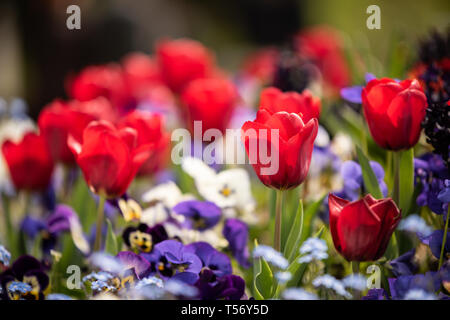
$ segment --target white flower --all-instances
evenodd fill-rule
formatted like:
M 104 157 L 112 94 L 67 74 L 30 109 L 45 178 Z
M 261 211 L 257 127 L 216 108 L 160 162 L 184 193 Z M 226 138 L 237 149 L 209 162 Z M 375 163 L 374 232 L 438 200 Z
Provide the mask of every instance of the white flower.
M 288 261 L 282 254 L 271 247 L 266 245 L 259 245 L 254 249 L 253 253 L 253 257 L 256 258 L 264 258 L 264 260 L 281 269 L 283 269 L 287 268 L 289 264 Z
M 288 282 L 292 277 L 292 274 L 288 271 L 278 271 L 275 275 L 276 278 L 278 282 L 279 283 L 283 284 Z
M 114 274 L 122 272 L 124 268 L 124 266 L 120 260 L 112 255 L 100 252 L 94 252 L 90 257 L 89 262 L 90 260 L 91 265 L 100 269 L 107 272 L 114 273 Z
M 284 290 L 282 295 L 283 299 L 288 300 L 318 300 L 318 298 L 316 295 L 305 290 L 300 288 L 289 288 L 285 290 Z
M 217 225 L 212 229 L 201 231 L 190 229 L 182 228 L 170 222 L 166 222 L 168 223 L 164 223 L 164 227 L 170 239 L 171 238 L 180 238 L 184 244 L 187 244 L 200 241 L 209 243 L 214 247 L 218 249 L 222 248 L 226 248 L 228 245 L 228 241 L 222 236 L 222 232 L 223 226 L 220 224 Z
M 320 125 L 318 127 L 318 131 L 316 139 L 314 141 L 314 145 L 321 147 L 325 147 L 329 145 L 330 141 L 330 138 L 328 133 L 324 127 Z
M 183 217 L 172 212 L 172 208 L 178 203 L 183 201 L 195 199 L 195 197 L 189 194 L 183 194 L 176 184 L 171 181 L 161 184 L 160 184 L 146 192 L 142 197 L 143 201 L 150 204 L 150 206 L 142 211 L 140 221 L 150 226 L 166 221 L 170 216 L 182 222 Z
M 342 161 L 352 159 L 353 150 L 354 146 L 353 142 L 350 136 L 342 133 L 338 132 L 334 137 L 331 143 L 330 147 L 333 153 L 334 153 L 340 157 Z
M 342 280 L 342 284 L 347 288 L 352 288 L 352 289 L 360 291 L 364 291 L 367 287 L 367 278 L 364 276 L 360 274 L 353 274 L 346 277 Z
M 304 255 L 298 259 L 298 263 L 307 263 L 313 260 L 322 260 L 328 258 L 327 250 L 327 246 L 325 241 L 321 239 L 311 237 L 304 241 L 300 249 L 300 253 Z
M 423 218 L 422 219 L 419 215 L 413 214 L 414 215 L 410 215 L 406 218 L 401 221 L 398 228 L 400 230 L 408 231 L 412 233 L 419 233 L 423 235 L 421 236 L 429 236 L 433 231 L 433 229 L 427 225 Z
M 313 252 L 318 251 L 326 252 L 328 248 L 325 241 L 321 239 L 312 237 L 305 240 L 300 248 L 300 253 L 304 254 Z
M 327 274 L 325 274 L 325 275 L 317 277 L 312 282 L 313 286 L 318 287 L 322 286 L 326 288 L 330 289 L 334 291 L 338 294 L 347 298 L 351 298 L 352 297 L 350 293 L 346 291 L 344 286 L 343 283 L 332 276 Z
M 164 288 L 165 290 L 170 293 L 177 296 L 181 296 L 193 298 L 193 297 L 197 296 L 198 292 L 198 288 L 189 285 L 181 281 L 173 279 L 170 279 L 165 283 Z
M 183 158 L 182 165 L 183 170 L 194 179 L 197 190 L 206 200 L 213 202 L 222 208 L 227 208 L 231 207 L 244 212 L 252 212 L 255 207 L 255 202 L 252 196 L 250 186 L 250 181 L 248 173 L 244 169 L 238 168 L 225 170 L 217 173 L 200 159 L 191 157 Z
M 430 293 L 427 292 L 421 289 L 410 289 L 406 294 L 404 298 L 406 300 L 437 300 L 436 296 L 434 294 Z

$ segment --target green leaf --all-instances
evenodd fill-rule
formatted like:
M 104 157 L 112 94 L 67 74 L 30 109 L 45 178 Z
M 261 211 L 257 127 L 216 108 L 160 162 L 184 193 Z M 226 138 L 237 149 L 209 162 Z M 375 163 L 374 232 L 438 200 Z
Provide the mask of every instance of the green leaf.
M 108 219 L 106 219 L 107 225 L 107 235 L 105 245 L 105 252 L 115 256 L 118 252 L 117 240 L 112 227 L 111 221 Z
M 298 205 L 297 211 L 288 236 L 285 247 L 284 252 L 284 256 L 288 257 L 288 261 L 293 261 L 291 260 L 295 257 L 295 253 L 298 248 L 300 244 L 302 234 L 304 217 L 303 206 L 302 200 L 300 198 Z
M 311 236 L 313 223 L 312 223 L 319 210 L 322 203 L 327 194 L 324 194 L 324 195 L 314 202 L 307 207 L 304 213 L 304 225 L 303 230 L 306 231 L 302 233 L 301 242 L 302 242 Z
M 360 148 L 356 145 L 356 149 L 359 163 L 361 167 L 363 177 L 364 185 L 367 191 L 374 197 L 378 199 L 384 198 L 379 186 L 378 181 L 370 165 L 368 158 L 364 154 Z
M 272 271 L 270 267 L 266 261 L 262 258 L 256 258 L 254 265 L 255 270 L 254 281 L 254 295 L 256 300 L 262 300 L 272 298 L 274 289 L 274 279 Z M 255 238 L 255 248 L 258 244 Z
M 400 182 L 399 191 L 399 205 L 403 213 L 407 214 L 411 204 L 413 193 L 414 195 L 414 163 L 413 165 L 414 157 L 414 152 L 412 147 L 411 149 L 404 151 L 400 152 L 400 163 L 399 167 L 400 171 L 399 174 Z

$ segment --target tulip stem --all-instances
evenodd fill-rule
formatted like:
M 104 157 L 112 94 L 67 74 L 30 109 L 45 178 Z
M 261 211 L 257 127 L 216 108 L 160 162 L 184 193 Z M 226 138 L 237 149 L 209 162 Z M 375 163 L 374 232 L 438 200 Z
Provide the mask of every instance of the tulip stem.
M 277 190 L 276 198 L 275 219 L 274 243 L 274 247 L 276 251 L 281 251 L 281 232 L 282 212 L 283 202 L 284 192 L 281 190 Z
M 360 262 L 356 261 L 352 261 L 351 263 L 352 273 L 354 274 L 358 274 L 360 271 Z
M 13 231 L 12 226 L 10 211 L 10 200 L 8 196 L 6 196 L 3 192 L 2 197 L 3 211 L 5 231 L 6 231 L 7 242 L 9 246 L 9 250 L 14 254 L 16 254 L 16 246 L 15 239 Z
M 102 233 L 102 229 L 104 217 L 104 211 L 105 197 L 101 195 L 99 197 L 98 209 L 97 214 L 96 233 L 94 247 L 94 252 L 100 250 L 101 248 Z
M 448 228 L 450 215 L 450 204 L 448 205 L 447 216 L 444 231 L 441 250 L 440 255 L 438 270 L 440 270 L 442 266 L 445 248 L 447 237 Z
M 393 153 L 394 171 L 394 181 L 392 197 L 397 206 L 399 206 L 400 192 L 400 152 L 395 152 Z

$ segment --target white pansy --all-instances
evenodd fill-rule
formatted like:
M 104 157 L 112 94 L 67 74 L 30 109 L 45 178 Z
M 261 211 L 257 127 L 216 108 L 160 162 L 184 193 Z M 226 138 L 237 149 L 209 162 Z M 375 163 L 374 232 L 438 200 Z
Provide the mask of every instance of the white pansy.
M 244 169 L 236 168 L 225 170 L 217 173 L 200 159 L 191 157 L 183 158 L 182 165 L 183 170 L 194 179 L 196 187 L 201 196 L 207 200 L 213 202 L 222 208 L 226 208 L 231 207 L 243 212 L 253 212 L 255 205 L 255 201 L 252 196 L 251 192 L 249 175 Z
M 180 222 L 182 222 L 184 218 L 183 216 L 175 214 L 172 210 L 173 207 L 180 202 L 195 199 L 194 195 L 187 194 L 183 194 L 176 184 L 171 181 L 160 184 L 143 194 L 142 200 L 150 205 L 142 211 L 140 221 L 150 226 L 166 221 L 170 217 L 174 218 Z
M 184 244 L 196 242 L 206 242 L 218 249 L 226 248 L 228 245 L 228 241 L 223 237 L 221 232 L 223 227 L 220 223 L 212 229 L 205 230 L 201 231 L 190 229 L 182 228 L 170 222 L 166 222 L 168 223 L 164 223 L 164 227 L 170 239 L 171 238 L 179 237 Z

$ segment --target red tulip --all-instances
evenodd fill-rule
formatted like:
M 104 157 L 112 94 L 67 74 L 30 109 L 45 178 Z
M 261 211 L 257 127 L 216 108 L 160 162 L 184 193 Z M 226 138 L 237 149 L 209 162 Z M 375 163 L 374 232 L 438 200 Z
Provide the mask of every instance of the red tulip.
M 56 100 L 42 110 L 39 116 L 38 121 L 39 128 L 41 133 L 45 138 L 47 142 L 54 161 L 69 164 L 75 163 L 75 159 L 67 144 L 67 139 L 69 133 L 78 139 L 80 139 L 85 128 L 91 121 L 95 120 L 95 117 L 86 113 L 77 110 L 61 101 Z
M 416 80 L 406 80 L 399 82 L 387 78 L 371 80 L 363 90 L 362 97 L 364 113 L 372 136 L 376 143 L 383 148 L 394 150 L 408 149 L 414 146 L 417 142 L 419 138 L 421 129 L 421 123 L 425 116 L 427 105 L 426 97 L 421 88 L 420 83 Z
M 306 89 L 302 94 L 295 92 L 286 92 L 284 93 L 275 87 L 271 87 L 263 90 L 261 94 L 260 104 L 260 108 L 266 109 L 268 111 L 272 114 L 277 112 L 284 111 L 291 113 L 301 114 L 302 120 L 306 122 L 313 118 L 319 118 L 320 114 L 321 104 L 319 99 L 312 96 L 310 92 Z
M 69 81 L 69 95 L 73 98 L 80 101 L 88 101 L 100 97 L 104 97 L 108 99 L 115 108 L 122 108 L 126 107 L 133 102 L 130 94 L 129 89 L 120 66 L 112 64 L 111 65 L 91 66 L 84 69 L 77 75 Z
M 69 102 L 69 106 L 75 110 L 90 115 L 97 120 L 105 120 L 114 123 L 116 123 L 119 117 L 119 113 L 117 109 L 113 107 L 110 101 L 103 97 L 99 97 L 92 100 L 84 101 L 73 100 Z
M 349 261 L 374 261 L 380 258 L 384 253 L 388 245 L 390 238 L 401 218 L 401 213 L 392 199 L 388 198 L 378 200 L 369 195 L 359 200 L 352 202 L 335 196 L 330 193 L 328 202 L 329 204 L 329 213 L 330 229 L 336 250 L 345 258 Z
M 138 146 L 149 144 L 153 144 L 153 153 L 140 168 L 138 173 L 142 175 L 152 174 L 164 167 L 168 159 L 170 146 L 170 137 L 169 133 L 165 131 L 162 117 L 160 115 L 136 110 L 128 115 L 119 122 L 118 128 L 130 127 L 136 130 L 138 135 L 137 142 Z
M 20 189 L 37 191 L 41 191 L 46 189 L 50 183 L 51 178 L 54 166 L 51 155 L 46 142 L 43 136 L 31 132 L 24 135 L 23 139 L 18 143 L 14 143 L 8 140 L 4 142 L 2 146 L 2 152 L 8 166 L 11 177 L 16 189 Z
M 276 70 L 276 66 L 279 58 L 279 51 L 274 48 L 264 48 L 250 55 L 245 59 L 243 67 L 244 74 L 258 79 L 265 83 L 273 80 L 273 76 Z
M 141 166 L 151 155 L 152 144 L 137 145 L 137 131 L 131 128 L 126 127 L 119 130 L 110 123 L 106 121 L 94 121 L 89 124 L 84 131 L 82 141 L 77 141 L 73 136 L 69 135 L 68 142 L 69 146 L 74 154 L 77 162 L 83 173 L 86 181 L 93 192 L 110 197 L 118 197 L 124 194 Z
M 190 128 L 193 129 L 193 121 L 202 121 L 202 126 L 203 134 L 207 129 L 214 128 L 218 129 L 223 132 L 228 124 L 238 98 L 237 90 L 232 82 L 223 78 L 197 79 L 189 83 L 182 95 L 182 101 L 185 107 Z
M 347 86 L 350 81 L 350 71 L 343 52 L 342 42 L 337 33 L 334 29 L 323 26 L 303 30 L 297 37 L 298 51 L 300 55 L 313 60 L 318 66 L 321 71 L 325 82 L 334 93 L 338 93 L 340 88 Z
M 209 76 L 213 70 L 214 64 L 214 57 L 212 53 L 200 43 L 196 41 L 188 39 L 179 39 L 177 40 L 173 40 L 163 41 L 158 44 L 156 49 L 158 61 L 163 79 L 172 90 L 179 93 L 190 81 Z
M 272 114 L 265 109 L 260 109 L 255 120 L 245 122 L 242 128 L 242 138 L 248 155 L 252 165 L 261 182 L 267 186 L 279 189 L 288 189 L 296 187 L 304 181 L 308 173 L 314 143 L 318 130 L 318 120 L 314 118 L 310 120 L 305 124 L 298 113 L 278 112 Z M 276 173 L 269 175 L 264 173 L 260 169 L 270 167 L 261 157 L 261 150 L 258 151 L 258 155 L 252 153 L 257 151 L 252 149 L 251 145 L 258 145 L 258 150 L 260 147 L 259 140 L 266 140 L 268 151 L 273 145 L 275 154 L 268 154 L 273 161 L 278 161 L 278 169 Z M 272 141 L 273 138 L 270 133 L 272 129 L 279 129 L 279 135 L 276 141 Z M 250 134 L 250 129 L 254 129 L 256 133 L 255 137 Z M 252 158 L 256 158 L 256 163 L 252 163 Z M 265 137 L 262 129 L 268 133 Z

